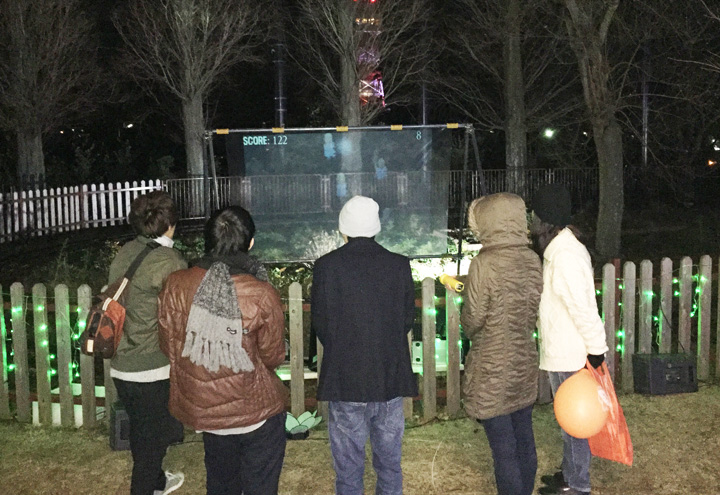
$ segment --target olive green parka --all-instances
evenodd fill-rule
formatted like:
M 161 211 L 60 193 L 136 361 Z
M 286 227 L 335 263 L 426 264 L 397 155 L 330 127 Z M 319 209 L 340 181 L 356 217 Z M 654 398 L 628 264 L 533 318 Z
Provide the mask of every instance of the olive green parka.
M 472 344 L 465 363 L 463 390 L 465 410 L 471 418 L 486 419 L 508 414 L 533 404 L 537 398 L 538 356 L 534 334 L 542 287 L 542 271 L 540 258 L 529 246 L 525 203 L 521 197 L 508 193 L 498 193 L 473 200 L 468 211 L 468 221 L 471 230 L 483 247 L 471 263 L 465 285 L 464 304 L 461 315 L 462 329 Z

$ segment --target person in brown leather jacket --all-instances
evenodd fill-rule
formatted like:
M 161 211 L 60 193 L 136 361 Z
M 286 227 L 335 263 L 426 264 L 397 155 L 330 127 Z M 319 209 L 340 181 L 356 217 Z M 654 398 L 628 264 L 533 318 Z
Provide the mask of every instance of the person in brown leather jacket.
M 207 223 L 205 231 L 205 256 L 191 268 L 174 273 L 168 278 L 159 298 L 160 347 L 170 360 L 170 412 L 185 425 L 203 433 L 208 495 L 241 493 L 248 494 L 276 494 L 286 446 L 285 427 L 287 390 L 273 370 L 285 359 L 284 314 L 279 294 L 269 283 L 263 265 L 247 254 L 254 242 L 255 226 L 250 214 L 241 207 L 231 206 L 216 212 Z

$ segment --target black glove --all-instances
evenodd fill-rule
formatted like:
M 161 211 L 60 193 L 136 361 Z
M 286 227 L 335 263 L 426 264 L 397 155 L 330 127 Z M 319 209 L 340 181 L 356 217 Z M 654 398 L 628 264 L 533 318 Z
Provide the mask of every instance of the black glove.
M 604 354 L 600 355 L 596 355 L 588 354 L 587 359 L 590 363 L 592 367 L 597 369 L 598 368 L 602 365 L 605 360 L 605 356 Z

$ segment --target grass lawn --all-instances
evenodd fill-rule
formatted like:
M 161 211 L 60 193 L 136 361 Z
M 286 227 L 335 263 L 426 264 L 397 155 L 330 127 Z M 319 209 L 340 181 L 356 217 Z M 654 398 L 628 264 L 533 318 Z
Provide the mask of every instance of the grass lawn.
M 702 385 L 698 393 L 664 396 L 625 395 L 620 398 L 630 428 L 635 450 L 635 464 L 631 467 L 594 458 L 591 470 L 594 495 L 716 495 L 720 492 L 720 387 Z M 129 492 L 130 454 L 126 451 L 110 451 L 107 433 L 101 429 L 91 431 L 36 427 L 3 421 L 0 425 L 0 491 L 3 495 L 68 494 L 125 494 Z M 408 425 L 404 442 L 403 468 L 406 494 L 495 494 L 490 452 L 484 432 L 478 424 L 467 419 L 434 422 L 421 426 Z M 289 442 L 280 483 L 280 494 L 332 494 L 334 478 L 326 430 L 319 426 L 307 440 Z M 185 443 L 170 448 L 165 467 L 186 473 L 186 482 L 177 494 L 203 494 L 205 479 L 202 442 L 198 434 L 186 430 Z M 534 420 L 538 457 L 538 475 L 554 472 L 561 458 L 562 443 L 550 404 L 535 407 Z M 369 456 L 366 463 L 366 493 L 374 493 L 374 475 Z

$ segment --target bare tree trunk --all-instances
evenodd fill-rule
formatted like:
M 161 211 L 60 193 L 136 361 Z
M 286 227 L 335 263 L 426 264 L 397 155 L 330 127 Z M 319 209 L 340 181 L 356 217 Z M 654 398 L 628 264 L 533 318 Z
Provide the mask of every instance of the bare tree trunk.
M 357 126 L 361 124 L 361 114 L 358 82 L 356 72 L 357 61 L 354 58 L 344 57 L 342 61 L 341 88 L 341 113 L 344 124 L 351 126 Z M 351 132 L 342 138 L 345 144 L 341 149 L 341 172 L 360 172 L 362 168 L 360 148 L 360 134 L 357 132 Z
M 525 184 L 525 173 L 527 157 L 527 130 L 526 125 L 525 92 L 523 76 L 521 45 L 521 8 L 519 0 L 508 0 L 507 5 L 506 17 L 507 33 L 503 40 L 505 83 L 504 89 L 505 95 L 506 118 L 505 127 L 505 138 L 507 181 L 506 187 L 508 191 L 526 197 Z
M 203 147 L 204 121 L 202 103 L 202 99 L 199 95 L 195 95 L 188 100 L 183 101 L 182 105 L 187 169 L 187 173 L 189 177 L 203 177 Z
M 17 170 L 19 183 L 22 187 L 31 177 L 38 180 L 45 175 L 45 171 L 42 136 L 40 131 L 37 129 L 28 130 L 17 130 L 18 159 L 18 165 Z
M 595 245 L 596 250 L 603 261 L 619 255 L 621 244 L 621 228 L 624 205 L 623 155 L 621 130 L 615 115 L 617 108 L 617 98 L 609 83 L 611 68 L 607 58 L 605 45 L 608 29 L 616 11 L 619 0 L 612 0 L 602 5 L 603 9 L 597 8 L 601 5 L 595 0 L 591 3 L 587 1 L 565 0 L 565 4 L 570 14 L 566 22 L 570 41 L 577 58 L 585 101 L 588 108 L 593 129 L 593 137 L 598 158 L 599 176 L 599 208 L 597 221 Z
M 189 178 L 200 178 L 204 177 L 203 144 L 204 122 L 201 96 L 196 94 L 191 99 L 182 101 L 183 119 L 185 142 L 187 174 Z M 190 209 L 189 213 L 193 216 L 202 215 L 205 203 L 204 184 L 201 179 L 200 181 L 192 181 L 191 188 Z
M 599 166 L 599 208 L 597 221 L 595 247 L 602 259 L 606 260 L 618 255 L 621 247 L 621 227 L 624 208 L 624 188 L 622 134 L 618 123 L 614 116 L 608 121 L 594 126 L 594 141 L 596 146 Z

